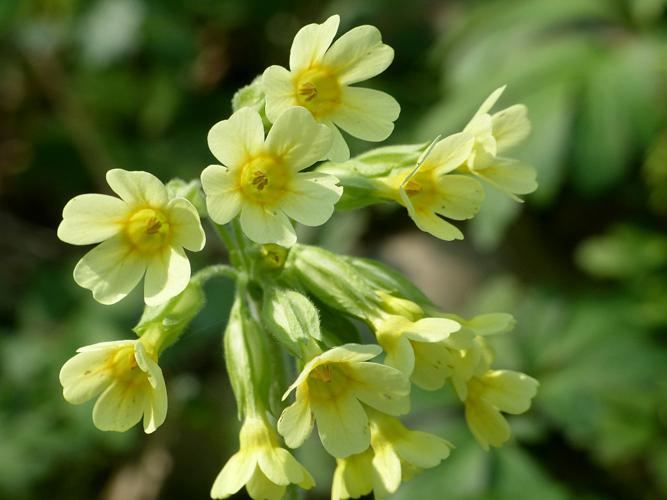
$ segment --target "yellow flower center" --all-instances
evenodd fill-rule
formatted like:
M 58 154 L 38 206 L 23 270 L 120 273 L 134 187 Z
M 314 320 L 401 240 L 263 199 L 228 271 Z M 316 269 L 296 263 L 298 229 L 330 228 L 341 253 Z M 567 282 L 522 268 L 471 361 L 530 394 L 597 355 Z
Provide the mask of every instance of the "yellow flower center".
M 246 163 L 241 169 L 239 179 L 239 185 L 241 193 L 252 202 L 261 205 L 270 205 L 274 204 L 282 198 L 287 191 L 291 177 L 291 172 L 278 158 L 270 156 L 259 156 Z
M 433 208 L 438 205 L 442 198 L 439 189 L 438 179 L 434 174 L 435 170 L 427 165 L 423 165 L 417 173 L 405 184 L 404 189 L 411 201 L 416 211 L 433 211 Z M 401 173 L 397 177 L 394 182 L 399 186 L 404 182 L 405 175 Z M 403 205 L 403 202 L 397 194 L 396 201 Z
M 126 236 L 133 247 L 143 254 L 152 254 L 157 252 L 163 248 L 169 241 L 171 234 L 171 228 L 167 217 L 163 212 L 157 209 L 149 208 L 142 208 L 133 213 L 127 221 L 125 229 Z
M 312 370 L 308 379 L 309 393 L 311 398 L 323 400 L 331 400 L 335 399 L 345 392 L 351 385 L 349 379 L 342 369 L 334 364 L 321 365 Z
M 312 113 L 315 118 L 320 119 L 326 116 L 340 104 L 341 100 L 341 87 L 336 76 L 326 67 L 317 66 L 309 68 L 298 74 L 294 81 L 297 101 L 302 106 L 306 108 Z
M 128 345 L 120 348 L 110 357 L 107 363 L 107 368 L 111 371 L 113 378 L 117 381 L 127 385 L 130 385 L 135 382 L 138 375 L 144 376 L 143 371 L 139 368 L 135 358 L 135 349 L 133 345 Z

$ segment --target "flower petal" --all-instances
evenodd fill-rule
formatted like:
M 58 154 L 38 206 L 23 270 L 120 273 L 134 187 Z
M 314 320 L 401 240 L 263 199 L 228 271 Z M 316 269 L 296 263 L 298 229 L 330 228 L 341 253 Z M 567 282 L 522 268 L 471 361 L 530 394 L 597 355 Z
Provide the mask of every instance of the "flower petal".
M 530 408 L 531 400 L 536 394 L 539 383 L 533 378 L 520 372 L 505 370 L 495 370 L 487 373 L 482 379 L 484 385 L 484 389 L 481 397 L 486 401 L 504 412 L 512 414 L 520 414 L 525 412 Z
M 328 127 L 317 122 L 309 111 L 302 107 L 297 106 L 287 110 L 277 119 L 266 137 L 266 149 L 281 159 L 292 171 L 297 172 L 310 166 L 316 162 L 325 158 L 332 145 L 332 133 Z
M 308 68 L 314 63 L 320 61 L 331 44 L 339 27 L 340 17 L 337 15 L 332 15 L 323 24 L 312 23 L 301 28 L 295 36 L 290 51 L 289 66 L 291 71 L 296 71 Z
M 439 342 L 445 340 L 451 334 L 461 329 L 461 324 L 453 320 L 445 318 L 424 318 L 413 323 L 404 333 L 409 339 L 420 342 Z
M 338 179 L 334 176 L 314 172 L 297 174 L 291 188 L 291 192 L 281 202 L 280 208 L 285 214 L 298 222 L 308 226 L 318 226 L 324 224 L 332 215 L 334 211 L 334 206 L 342 194 L 343 188 L 338 185 Z
M 225 224 L 231 221 L 240 212 L 242 199 L 233 177 L 226 168 L 218 165 L 210 165 L 202 172 L 201 177 L 202 187 L 206 195 L 206 204 L 209 217 L 215 222 L 219 224 Z
M 449 241 L 459 239 L 463 239 L 463 234 L 456 227 L 442 219 L 433 213 L 421 210 L 416 211 L 407 193 L 403 189 L 399 189 L 399 193 L 408 211 L 408 213 L 419 229 L 445 241 Z
M 189 260 L 182 248 L 170 247 L 163 252 L 154 256 L 150 261 L 147 268 L 144 286 L 144 297 L 146 305 L 158 305 L 163 303 L 182 292 L 188 284 L 191 272 Z
M 367 416 L 362 406 L 354 397 L 341 395 L 333 399 L 312 401 L 311 405 L 315 418 L 321 442 L 327 452 L 337 458 L 341 458 L 364 451 L 370 445 L 370 434 Z
M 409 395 L 410 391 L 410 383 L 407 377 L 397 369 L 377 363 L 365 362 L 348 364 L 343 368 L 350 381 L 349 388 L 361 402 L 378 410 L 391 415 L 400 415 L 408 412 L 410 405 Z
M 135 358 L 140 368 L 147 373 L 149 382 L 151 389 L 147 395 L 145 403 L 143 423 L 145 433 L 152 433 L 163 424 L 166 418 L 168 403 L 166 386 L 162 372 L 159 366 L 145 352 L 142 342 L 137 342 L 135 350 Z
M 265 207 L 249 203 L 245 203 L 242 208 L 240 220 L 243 231 L 252 241 L 262 244 L 275 243 L 285 247 L 291 247 L 296 241 L 296 234 L 287 216 L 281 212 L 275 211 Z
M 281 500 L 284 496 L 286 490 L 286 486 L 276 484 L 266 477 L 259 468 L 256 468 L 249 481 L 247 482 L 246 487 L 248 494 L 252 499 L 277 500 Z
M 527 116 L 527 109 L 525 105 L 520 104 L 516 104 L 500 111 L 492 115 L 492 132 L 497 144 L 498 152 L 506 151 L 519 143 L 529 135 L 531 130 L 531 126 Z
M 415 358 L 413 349 L 409 340 L 404 335 L 396 335 L 392 336 L 383 336 L 378 339 L 386 352 L 384 363 L 389 366 L 395 368 L 407 376 L 410 376 L 414 369 Z
M 471 121 L 480 116 L 488 113 L 498 100 L 504 91 L 507 85 L 505 85 L 494 90 L 485 100 L 477 111 L 473 117 Z
M 313 426 L 313 419 L 310 406 L 308 402 L 307 391 L 307 387 L 301 386 L 297 389 L 296 402 L 284 409 L 278 421 L 277 426 L 279 432 L 283 437 L 287 445 L 292 448 L 296 448 L 300 446 L 311 433 Z
M 403 460 L 415 466 L 423 469 L 430 468 L 437 466 L 442 460 L 447 458 L 453 445 L 440 437 L 429 433 L 418 431 L 409 431 L 406 437 L 398 440 L 394 443 L 394 447 L 399 457 Z
M 382 446 L 373 447 L 374 456 L 372 460 L 374 471 L 374 490 L 379 497 L 382 497 L 397 490 L 401 482 L 401 465 L 400 460 L 392 447 L 389 443 L 383 443 Z
M 341 105 L 333 111 L 330 118 L 339 127 L 351 135 L 363 140 L 376 142 L 386 139 L 392 132 L 394 128 L 394 122 L 400 114 L 400 104 L 390 95 L 380 91 L 372 89 L 353 87 L 342 87 Z
M 172 231 L 173 242 L 191 251 L 199 251 L 203 249 L 206 239 L 205 234 L 200 221 L 199 215 L 195 207 L 187 200 L 183 198 L 177 198 L 170 201 L 167 207 L 169 223 Z
M 248 157 L 260 151 L 264 142 L 264 129 L 260 115 L 254 108 L 244 107 L 235 112 L 229 119 L 218 122 L 210 129 L 207 139 L 209 148 L 213 155 L 225 166 L 231 169 L 239 168 L 247 161 Z
M 106 349 L 102 350 L 79 353 L 68 360 L 60 370 L 59 379 L 63 389 L 63 396 L 70 404 L 80 404 L 100 394 L 112 382 L 112 374 L 106 364 L 115 351 Z
M 490 445 L 496 447 L 500 446 L 509 439 L 511 434 L 509 426 L 506 420 L 498 410 L 487 403 L 468 399 L 465 405 L 465 417 L 469 428 L 475 438 L 483 449 L 488 450 Z
M 383 72 L 391 63 L 394 57 L 394 50 L 382 42 L 380 30 L 373 26 L 366 25 L 355 27 L 337 39 L 323 57 L 323 64 L 337 73 L 340 83 L 348 85 L 369 79 Z
M 479 166 L 475 164 L 473 172 L 500 190 L 511 196 L 514 200 L 522 201 L 514 195 L 531 193 L 537 189 L 536 174 L 534 167 L 516 160 L 497 157 L 493 159 L 484 160 L 484 164 Z
M 146 269 L 146 263 L 143 258 L 133 253 L 120 236 L 116 236 L 101 243 L 86 254 L 77 264 L 73 273 L 74 279 L 79 285 L 92 291 L 94 299 L 103 304 L 112 304 L 118 302 L 130 293 L 141 279 Z
M 166 189 L 163 183 L 156 177 L 148 172 L 140 171 L 128 171 L 121 169 L 112 169 L 107 172 L 106 179 L 112 190 L 119 195 L 122 200 L 133 205 L 147 205 L 153 207 L 162 207 L 167 203 L 168 197 Z
M 373 454 L 370 449 L 360 454 L 353 455 L 344 459 L 338 459 L 332 485 L 332 500 L 336 500 L 352 498 L 358 498 L 371 492 L 373 488 L 372 480 L 373 476 L 372 458 Z
M 215 499 L 228 497 L 239 491 L 251 478 L 257 466 L 257 462 L 253 454 L 241 452 L 238 452 L 230 458 L 216 478 L 210 492 L 210 496 Z
M 348 343 L 328 350 L 316 358 L 322 362 L 330 363 L 334 362 L 343 363 L 364 362 L 377 356 L 382 352 L 381 346 L 370 344 L 358 344 Z
M 456 220 L 463 220 L 472 218 L 478 213 L 485 196 L 484 190 L 481 184 L 470 176 L 450 174 L 440 177 L 439 182 L 438 189 L 440 196 L 438 204 L 433 210 L 438 214 Z
M 117 234 L 122 228 L 122 220 L 126 217 L 128 210 L 127 203 L 120 199 L 112 196 L 99 194 L 85 194 L 74 197 L 66 204 L 63 210 L 63 219 L 58 228 L 58 238 L 67 243 L 78 245 L 83 245 L 101 242 Z
M 437 175 L 442 175 L 452 171 L 464 163 L 469 156 L 473 147 L 475 139 L 473 135 L 465 132 L 461 132 L 449 136 L 437 142 L 423 163 L 434 166 Z
M 139 422 L 143 413 L 147 396 L 147 382 L 134 381 L 117 381 L 107 388 L 98 399 L 93 409 L 93 422 L 100 430 L 109 431 L 124 432 Z
M 265 94 L 266 103 L 265 110 L 268 118 L 273 124 L 281 114 L 291 107 L 298 105 L 298 101 L 296 97 L 292 74 L 286 69 L 280 66 L 274 65 L 268 67 L 264 72 L 262 78 L 262 84 Z
M 332 131 L 332 135 L 333 139 L 331 148 L 327 156 L 328 159 L 334 162 L 342 162 L 347 161 L 350 157 L 350 150 L 340 130 L 332 123 L 325 123 Z
M 278 485 L 298 484 L 302 483 L 307 484 L 311 484 L 312 478 L 303 466 L 295 459 L 293 455 L 283 448 L 273 447 L 267 452 L 258 454 L 258 463 L 259 467 L 266 477 L 272 482 Z
M 512 315 L 507 313 L 488 313 L 486 314 L 478 315 L 469 320 L 464 322 L 465 327 L 474 331 L 476 335 L 481 335 L 481 336 L 504 333 L 512 329 L 515 325 L 516 321 Z
M 412 344 L 415 357 L 415 367 L 410 380 L 416 385 L 423 389 L 432 391 L 439 389 L 444 386 L 446 379 L 453 373 L 450 367 L 451 357 L 445 345 L 441 343 L 428 343 L 416 342 Z

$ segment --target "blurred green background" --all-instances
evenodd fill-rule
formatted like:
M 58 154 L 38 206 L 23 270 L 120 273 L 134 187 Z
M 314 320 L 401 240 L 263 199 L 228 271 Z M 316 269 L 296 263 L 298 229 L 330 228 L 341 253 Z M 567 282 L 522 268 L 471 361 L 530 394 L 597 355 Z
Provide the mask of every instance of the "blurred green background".
M 502 83 L 509 85 L 500 105 L 525 102 L 535 130 L 517 155 L 535 164 L 541 188 L 521 205 L 490 192 L 480 215 L 465 227 L 466 241 L 446 244 L 418 232 L 402 210 L 387 206 L 338 215 L 323 229 L 303 233 L 303 238 L 343 252 L 380 258 L 399 267 L 447 310 L 467 315 L 504 309 L 517 315 L 518 329 L 495 343 L 498 367 L 523 370 L 540 380 L 542 388 L 529 414 L 511 419 L 515 439 L 499 451 L 482 452 L 470 437 L 450 390 L 435 393 L 415 392 L 409 423 L 452 440 L 458 447 L 446 462 L 403 485 L 394 498 L 501 499 L 667 499 L 667 4 L 666 0 L 391 1 L 129 0 L 4 0 L 0 1 L 0 455 L 0 499 L 204 499 L 217 472 L 237 446 L 236 412 L 222 362 L 220 337 L 230 305 L 232 285 L 222 280 L 207 287 L 209 303 L 180 342 L 160 360 L 168 382 L 170 408 L 167 422 L 155 435 L 145 436 L 138 427 L 125 434 L 102 433 L 91 425 L 91 403 L 74 408 L 63 401 L 57 371 L 79 345 L 127 337 L 142 308 L 137 293 L 113 308 L 100 305 L 71 281 L 71 270 L 84 250 L 60 243 L 54 235 L 66 200 L 83 192 L 106 191 L 104 172 L 113 167 L 148 170 L 163 178 L 195 178 L 212 159 L 204 140 L 210 125 L 229 116 L 231 95 L 271 64 L 287 64 L 290 43 L 299 26 L 341 13 L 341 32 L 363 23 L 376 25 L 397 53 L 392 67 L 369 84 L 392 93 L 403 106 L 395 133 L 386 143 L 420 142 L 460 129 L 485 96 Z M 333 463 L 311 441 L 300 454 L 319 481 L 307 498 L 327 498 Z M 195 268 L 225 256 L 212 236 L 206 250 L 193 258 Z

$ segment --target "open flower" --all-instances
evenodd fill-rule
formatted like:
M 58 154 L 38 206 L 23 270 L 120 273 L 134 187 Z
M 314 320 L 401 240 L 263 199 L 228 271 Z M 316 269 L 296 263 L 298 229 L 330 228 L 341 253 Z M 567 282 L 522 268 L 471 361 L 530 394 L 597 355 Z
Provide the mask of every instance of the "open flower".
M 532 193 L 537 187 L 535 169 L 531 166 L 519 161 L 498 156 L 501 153 L 510 149 L 522 141 L 530 132 L 530 123 L 527 117 L 526 107 L 521 104 L 511 106 L 491 115 L 490 111 L 506 88 L 502 87 L 493 92 L 483 103 L 463 131 L 475 136 L 475 143 L 466 164 L 468 170 L 518 201 L 522 201 L 515 195 Z
M 400 106 L 392 96 L 376 90 L 349 86 L 373 77 L 384 71 L 392 63 L 394 52 L 392 48 L 382 43 L 380 32 L 375 27 L 366 25 L 354 28 L 332 43 L 338 29 L 340 18 L 335 14 L 321 24 L 311 24 L 304 27 L 296 34 L 290 51 L 289 70 L 275 65 L 266 69 L 263 76 L 263 84 L 266 97 L 266 112 L 270 121 L 275 122 L 286 109 L 293 106 L 302 106 L 309 110 L 316 120 L 327 125 L 334 133 L 333 145 L 327 157 L 335 161 L 346 161 L 349 157 L 349 149 L 338 128 L 358 138 L 368 141 L 382 141 L 390 135 L 400 112 Z
M 296 484 L 302 488 L 309 489 L 314 486 L 314 480 L 306 468 L 302 465 L 286 450 L 279 445 L 277 435 L 273 427 L 269 424 L 264 416 L 249 414 L 244 421 L 240 434 L 240 450 L 230 458 L 215 480 L 211 490 L 211 498 L 228 498 L 245 486 L 250 497 L 254 499 L 279 500 L 284 496 L 288 484 Z
M 65 242 L 77 245 L 100 243 L 79 261 L 74 270 L 74 279 L 81 286 L 91 290 L 95 299 L 104 304 L 113 304 L 127 296 L 145 274 L 144 293 L 145 302 L 150 305 L 158 305 L 179 294 L 188 284 L 190 277 L 190 263 L 183 249 L 198 251 L 205 245 L 205 237 L 196 208 L 184 198 L 168 199 L 166 188 L 156 177 L 146 172 L 114 169 L 107 172 L 106 178 L 111 188 L 120 198 L 99 194 L 86 194 L 74 197 L 63 209 L 63 220 L 58 228 L 58 237 Z
M 458 220 L 470 219 L 478 212 L 484 196 L 483 188 L 478 181 L 468 175 L 458 175 L 450 173 L 465 162 L 471 153 L 475 138 L 467 133 L 458 133 L 441 140 L 425 153 L 425 157 L 421 158 L 415 168 L 402 169 L 383 181 L 386 186 L 386 195 L 407 208 L 409 215 L 420 229 L 444 240 L 464 239 L 461 231 L 442 217 Z
M 370 445 L 370 434 L 366 409 L 366 405 L 391 415 L 405 414 L 409 409 L 409 381 L 401 372 L 391 367 L 367 361 L 381 353 L 381 347 L 374 345 L 347 344 L 329 350 L 309 361 L 285 394 L 284 399 L 296 388 L 296 401 L 284 410 L 278 422 L 278 429 L 290 447 L 298 447 L 309 435 L 313 426 L 313 418 L 317 422 L 318 432 L 323 445 L 330 454 L 339 458 L 362 452 Z
M 433 434 L 408 429 L 398 419 L 372 411 L 369 415 L 371 426 L 371 448 L 359 454 L 338 460 L 332 486 L 332 499 L 335 500 L 359 497 L 373 492 L 376 498 L 384 498 L 397 490 L 402 481 L 409 479 L 416 472 L 437 466 L 442 460 L 447 458 L 453 445 L 447 441 Z
M 256 243 L 276 243 L 288 247 L 296 242 L 296 235 L 288 217 L 308 226 L 319 226 L 331 217 L 335 204 L 343 193 L 335 177 L 325 174 L 300 172 L 323 158 L 331 146 L 331 131 L 325 126 L 317 123 L 305 109 L 298 107 L 289 109 L 278 118 L 265 139 L 262 121 L 256 110 L 245 107 L 236 112 L 228 119 L 214 125 L 207 136 L 210 150 L 223 165 L 211 165 L 202 172 L 201 178 L 210 218 L 221 225 L 227 223 L 239 214 L 243 232 Z
M 499 447 L 510 438 L 510 427 L 501 412 L 513 414 L 520 414 L 525 412 L 530 408 L 531 400 L 536 394 L 539 383 L 535 379 L 519 372 L 504 370 L 488 370 L 485 374 L 471 378 L 468 383 L 467 396 L 465 400 L 465 415 L 469 428 L 480 445 L 487 451 L 490 446 Z
M 165 421 L 167 410 L 167 392 L 162 372 L 157 363 L 157 355 L 150 346 L 138 339 L 98 343 L 78 349 L 78 353 L 64 364 L 60 372 L 60 382 L 63 387 L 64 399 L 73 404 L 81 404 L 99 395 L 93 410 L 93 422 L 100 430 L 124 432 L 133 426 L 142 418 L 145 433 L 152 433 Z
M 373 326 L 377 340 L 386 353 L 385 364 L 398 369 L 411 379 L 415 384 L 425 389 L 433 390 L 442 386 L 449 372 L 449 368 L 447 364 L 447 349 L 443 343 L 450 335 L 461 329 L 461 325 L 453 319 L 429 317 L 412 321 L 403 316 L 395 315 L 388 315 L 375 322 Z

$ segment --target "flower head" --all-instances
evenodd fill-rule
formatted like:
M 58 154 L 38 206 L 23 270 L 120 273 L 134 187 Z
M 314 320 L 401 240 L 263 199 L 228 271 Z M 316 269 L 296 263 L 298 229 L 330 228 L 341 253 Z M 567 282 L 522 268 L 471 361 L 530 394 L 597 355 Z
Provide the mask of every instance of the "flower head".
M 243 231 L 252 240 L 259 243 L 275 243 L 290 247 L 297 239 L 289 217 L 308 226 L 320 226 L 332 216 L 334 205 L 343 192 L 335 177 L 325 174 L 300 172 L 325 156 L 331 145 L 331 132 L 326 126 L 318 124 L 304 108 L 296 107 L 288 110 L 277 119 L 265 139 L 262 122 L 258 112 L 250 108 L 242 108 L 229 118 L 214 125 L 207 136 L 211 152 L 224 164 L 206 167 L 201 176 L 210 217 L 219 224 L 226 224 L 239 214 Z
M 73 404 L 81 404 L 99 395 L 93 410 L 93 422 L 100 430 L 123 432 L 135 425 L 142 418 L 145 433 L 152 433 L 165 421 L 167 410 L 167 392 L 162 372 L 157 363 L 157 354 L 150 345 L 146 345 L 139 339 L 98 343 L 78 349 L 78 353 L 64 364 L 60 372 L 60 382 L 63 387 L 64 399 Z
M 257 414 L 249 414 L 244 421 L 240 434 L 240 450 L 230 458 L 215 480 L 211 490 L 211 498 L 227 498 L 245 486 L 250 497 L 254 499 L 278 500 L 284 496 L 287 485 L 296 484 L 302 488 L 308 489 L 314 486 L 314 480 L 306 468 L 302 465 L 286 450 L 279 445 L 277 434 L 265 417 Z
M 111 188 L 120 198 L 99 194 L 86 194 L 74 197 L 63 209 L 63 220 L 58 228 L 58 237 L 65 242 L 77 245 L 100 243 L 80 260 L 74 270 L 74 279 L 81 286 L 91 290 L 95 299 L 104 304 L 113 304 L 127 296 L 145 274 L 144 292 L 145 302 L 150 305 L 160 304 L 177 295 L 187 286 L 190 276 L 190 263 L 183 249 L 198 251 L 204 247 L 205 237 L 196 208 L 183 197 L 169 200 L 165 186 L 154 176 L 148 172 L 114 169 L 107 172 L 106 178 Z
M 382 73 L 391 63 L 394 55 L 393 49 L 382 43 L 380 32 L 375 27 L 366 25 L 354 28 L 332 43 L 338 29 L 340 18 L 335 14 L 321 24 L 311 24 L 304 27 L 296 34 L 290 51 L 289 70 L 275 65 L 266 69 L 263 76 L 263 84 L 266 97 L 266 114 L 273 123 L 289 107 L 302 106 L 310 111 L 316 120 L 327 125 L 334 132 L 334 141 L 327 157 L 335 161 L 346 161 L 349 157 L 349 149 L 338 128 L 342 129 L 351 135 L 367 141 L 383 141 L 393 132 L 393 122 L 398 118 L 400 107 L 394 98 L 385 93 L 375 90 L 350 86 Z
M 493 114 L 489 112 L 504 91 L 505 87 L 501 87 L 493 92 L 483 103 L 463 131 L 475 136 L 475 142 L 466 163 L 468 170 L 517 200 L 522 201 L 515 195 L 532 193 L 537 187 L 535 169 L 531 166 L 516 160 L 500 157 L 499 154 L 510 149 L 522 141 L 530 132 L 530 122 L 528 121 L 526 107 L 521 104 L 511 106 Z
M 501 412 L 513 414 L 520 414 L 525 412 L 530 408 L 531 400 L 536 394 L 539 383 L 535 379 L 519 372 L 504 370 L 490 370 L 481 376 L 473 377 L 468 384 L 467 397 L 465 401 L 465 416 L 469 427 L 474 436 L 482 447 L 488 451 L 489 446 L 499 447 L 510 438 L 510 430 L 509 425 Z
M 391 415 L 398 415 L 408 412 L 410 382 L 400 371 L 391 367 L 367 361 L 381 353 L 381 347 L 372 345 L 347 344 L 329 350 L 309 361 L 295 381 L 285 394 L 284 399 L 296 388 L 296 401 L 284 410 L 278 422 L 278 429 L 290 447 L 299 447 L 313 429 L 313 419 L 317 422 L 318 432 L 323 445 L 331 455 L 341 458 L 364 451 L 370 445 L 370 434 L 366 407 L 371 407 Z
M 420 229 L 444 240 L 462 239 L 463 235 L 459 229 L 441 217 L 445 217 L 456 220 L 463 220 L 471 218 L 478 212 L 485 193 L 479 182 L 470 176 L 450 173 L 464 163 L 471 153 L 475 138 L 469 133 L 459 133 L 447 137 L 436 143 L 419 161 L 416 167 L 400 169 L 384 181 L 388 188 L 388 196 L 407 208 L 409 215 Z
M 447 441 L 433 434 L 408 429 L 397 419 L 374 411 L 369 414 L 371 425 L 371 448 L 359 454 L 337 460 L 337 466 L 334 476 L 332 488 L 332 500 L 356 498 L 373 492 L 376 498 L 383 498 L 396 491 L 402 482 L 421 470 L 437 466 L 443 459 L 447 458 L 453 445 Z

